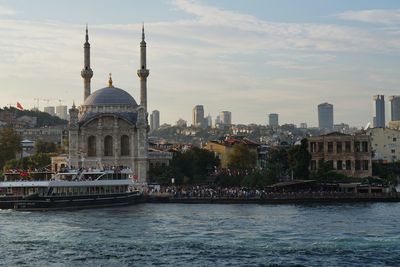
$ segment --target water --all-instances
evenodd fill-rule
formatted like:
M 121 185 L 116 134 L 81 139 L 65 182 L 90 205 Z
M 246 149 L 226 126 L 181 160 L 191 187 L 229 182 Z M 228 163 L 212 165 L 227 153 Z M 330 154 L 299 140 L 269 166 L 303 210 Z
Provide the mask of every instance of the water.
M 0 265 L 5 266 L 178 266 L 400 266 L 400 203 L 373 203 L 369 204 L 306 205 L 215 205 L 163 204 L 142 204 L 134 206 L 105 209 L 49 212 L 28 212 L 0 211 Z

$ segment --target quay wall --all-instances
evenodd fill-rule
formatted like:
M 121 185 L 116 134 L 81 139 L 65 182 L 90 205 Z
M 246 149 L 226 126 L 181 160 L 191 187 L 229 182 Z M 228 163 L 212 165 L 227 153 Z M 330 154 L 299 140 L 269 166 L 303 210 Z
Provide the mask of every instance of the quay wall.
M 150 195 L 146 196 L 146 202 L 151 203 L 171 203 L 194 204 L 292 204 L 315 203 L 346 203 L 369 202 L 400 202 L 400 193 L 390 193 L 368 194 L 345 194 L 341 193 L 339 194 L 291 194 L 275 196 L 255 197 L 248 198 L 242 197 L 177 197 L 170 195 Z

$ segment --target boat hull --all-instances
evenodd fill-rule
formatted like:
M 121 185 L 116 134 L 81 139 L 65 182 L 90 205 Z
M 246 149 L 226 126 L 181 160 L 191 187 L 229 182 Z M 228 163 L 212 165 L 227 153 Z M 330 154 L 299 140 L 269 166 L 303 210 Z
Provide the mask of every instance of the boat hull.
M 144 198 L 142 194 L 134 193 L 121 193 L 123 194 L 101 195 L 93 195 L 71 196 L 61 196 L 41 197 L 39 196 L 34 198 L 10 197 L 4 197 L 0 198 L 0 209 L 11 209 L 23 211 L 46 210 L 61 210 L 76 209 L 97 208 L 117 206 L 128 205 L 144 202 Z

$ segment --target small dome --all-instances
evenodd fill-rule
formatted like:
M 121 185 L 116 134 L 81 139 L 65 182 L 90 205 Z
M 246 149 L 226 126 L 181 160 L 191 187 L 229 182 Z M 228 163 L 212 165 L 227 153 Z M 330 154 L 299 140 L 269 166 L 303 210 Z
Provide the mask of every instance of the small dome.
M 106 87 L 101 89 L 97 90 L 93 93 L 85 100 L 84 105 L 88 106 L 93 105 L 125 105 L 134 106 L 134 107 L 138 106 L 134 98 L 127 92 L 119 88 L 115 87 Z

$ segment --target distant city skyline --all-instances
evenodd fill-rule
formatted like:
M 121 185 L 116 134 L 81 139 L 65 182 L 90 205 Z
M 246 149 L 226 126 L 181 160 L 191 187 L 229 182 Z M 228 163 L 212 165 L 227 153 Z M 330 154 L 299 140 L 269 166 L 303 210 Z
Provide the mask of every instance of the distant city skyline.
M 335 122 L 361 127 L 372 121 L 373 113 L 371 95 L 398 95 L 400 60 L 400 31 L 400 1 L 329 1 L 319 2 L 308 0 L 294 1 L 284 0 L 278 2 L 269 0 L 241 1 L 215 1 L 157 0 L 149 2 L 123 1 L 110 5 L 108 1 L 50 1 L 2 0 L 0 4 L 0 32 L 4 38 L 0 42 L 0 75 L 2 82 L 2 96 L 0 106 L 14 105 L 18 101 L 27 109 L 36 106 L 36 99 L 40 99 L 40 107 L 59 104 L 71 106 L 73 101 L 78 105 L 83 104 L 81 69 L 85 24 L 89 23 L 93 69 L 92 92 L 107 85 L 108 73 L 113 73 L 114 84 L 130 92 L 138 102 L 140 93 L 135 70 L 139 66 L 137 45 L 142 23 L 144 20 L 149 49 L 147 65 L 153 76 L 148 85 L 148 110 L 161 110 L 164 123 L 174 124 L 180 118 L 190 122 L 193 105 L 202 102 L 208 114 L 216 115 L 222 110 L 230 110 L 234 115 L 232 124 L 249 123 L 265 124 L 265 113 L 278 112 L 282 124 L 307 122 L 309 127 L 319 125 L 314 107 L 323 101 L 335 105 Z M 386 105 L 386 114 L 390 114 L 390 105 Z

